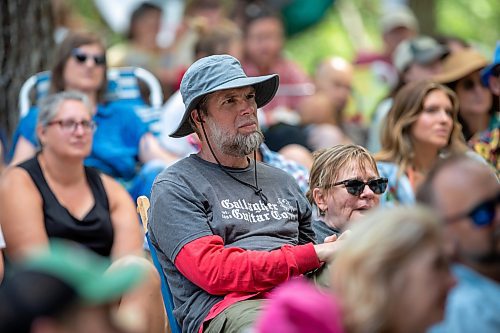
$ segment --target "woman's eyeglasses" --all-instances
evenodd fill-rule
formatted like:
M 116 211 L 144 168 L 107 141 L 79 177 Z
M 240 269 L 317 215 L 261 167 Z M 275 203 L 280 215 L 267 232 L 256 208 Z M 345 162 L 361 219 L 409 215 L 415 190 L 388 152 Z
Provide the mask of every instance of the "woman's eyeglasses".
M 47 126 L 52 126 L 50 125 L 58 124 L 61 128 L 64 131 L 68 133 L 73 133 L 77 130 L 78 126 L 82 126 L 80 127 L 86 132 L 91 132 L 95 131 L 96 127 L 96 126 L 95 122 L 86 120 L 78 121 L 77 121 L 70 119 L 67 119 L 63 120 L 54 120 L 48 123 L 47 122 Z
M 384 193 L 387 188 L 388 180 L 387 178 L 377 178 L 366 182 L 356 179 L 350 179 L 341 181 L 330 185 L 331 186 L 335 186 L 344 185 L 348 193 L 355 196 L 359 196 L 363 192 L 366 185 L 368 185 L 371 190 L 376 194 L 380 194 Z
M 86 62 L 88 58 L 92 58 L 95 64 L 95 65 L 102 66 L 106 64 L 106 58 L 104 54 L 100 55 L 90 55 L 85 53 L 78 49 L 73 49 L 71 54 L 77 62 L 82 64 Z
M 470 218 L 473 222 L 475 226 L 479 227 L 483 227 L 491 225 L 495 217 L 496 213 L 497 206 L 500 202 L 500 191 L 495 197 L 487 199 L 477 205 L 467 213 L 458 215 L 454 217 L 450 218 L 445 218 L 445 222 L 452 223 L 460 220 L 464 218 Z

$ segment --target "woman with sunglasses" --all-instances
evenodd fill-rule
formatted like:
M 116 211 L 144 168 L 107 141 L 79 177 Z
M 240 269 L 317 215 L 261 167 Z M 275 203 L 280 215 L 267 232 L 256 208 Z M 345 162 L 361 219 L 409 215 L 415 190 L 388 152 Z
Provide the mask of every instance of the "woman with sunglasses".
M 134 324 L 134 332 L 160 332 L 164 327 L 163 301 L 160 294 L 159 277 L 153 265 L 142 257 L 143 231 L 138 223 L 134 204 L 126 191 L 118 182 L 93 168 L 84 166 L 84 160 L 90 152 L 95 128 L 89 101 L 83 93 L 72 91 L 67 91 L 48 96 L 41 102 L 36 132 L 42 148 L 34 157 L 14 167 L 8 168 L 2 176 L 0 184 L 0 221 L 8 245 L 7 254 L 11 260 L 21 259 L 36 247 L 48 245 L 49 239 L 60 238 L 76 242 L 104 257 L 109 257 L 115 265 L 139 265 L 148 269 L 149 278 L 136 292 L 129 294 L 123 299 L 118 314 L 131 315 L 128 311 L 136 312 L 134 319 L 139 318 Z
M 319 214 L 318 219 L 313 221 L 312 226 L 318 242 L 322 242 L 328 237 L 335 235 L 340 236 L 349 222 L 363 215 L 369 210 L 379 205 L 380 195 L 385 192 L 387 185 L 387 179 L 380 177 L 375 161 L 369 152 L 361 146 L 351 144 L 349 145 L 339 145 L 326 149 L 318 151 L 314 154 L 314 160 L 310 175 L 310 189 L 307 194 L 309 201 L 316 206 Z
M 395 97 L 394 103 L 387 117 L 382 134 L 382 150 L 375 155 L 378 168 L 382 176 L 388 178 L 388 192 L 383 198 L 382 202 L 383 206 L 388 202 L 395 202 L 405 204 L 413 204 L 415 200 L 415 192 L 424 179 L 427 173 L 441 157 L 450 153 L 463 153 L 467 150 L 457 118 L 458 110 L 458 103 L 455 93 L 445 86 L 436 83 L 425 81 L 408 83 L 399 91 Z
M 446 85 L 456 93 L 459 103 L 459 108 L 458 119 L 462 127 L 462 131 L 467 142 L 471 142 L 484 131 L 494 129 L 500 126 L 500 112 L 498 101 L 494 99 L 491 91 L 481 82 L 480 71 L 488 65 L 487 59 L 472 48 L 468 48 L 453 53 L 446 58 L 443 63 L 443 72 L 434 78 L 435 81 Z
M 97 126 L 94 136 L 92 150 L 89 156 L 85 161 L 85 165 L 94 167 L 126 184 L 130 194 L 135 198 L 140 195 L 148 195 L 155 176 L 166 165 L 174 161 L 174 156 L 162 149 L 156 139 L 148 130 L 147 126 L 136 114 L 133 105 L 117 101 L 108 103 L 105 99 L 105 93 L 107 88 L 105 47 L 100 37 L 90 33 L 75 33 L 68 36 L 62 43 L 56 53 L 54 64 L 51 74 L 50 87 L 51 92 L 74 90 L 84 93 L 92 104 L 93 120 Z M 10 164 L 14 165 L 34 156 L 39 146 L 35 134 L 35 130 L 38 108 L 34 107 L 20 122 L 13 139 L 14 145 L 13 157 Z M 138 162 L 141 162 L 141 169 L 137 172 Z

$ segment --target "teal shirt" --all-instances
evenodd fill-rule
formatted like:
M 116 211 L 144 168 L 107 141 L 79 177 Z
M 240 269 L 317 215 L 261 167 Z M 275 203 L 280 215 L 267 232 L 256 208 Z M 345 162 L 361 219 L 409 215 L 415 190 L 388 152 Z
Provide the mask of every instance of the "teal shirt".
M 446 307 L 445 318 L 441 323 L 432 327 L 428 333 L 443 333 L 447 332 L 460 333 L 496 333 L 500 332 L 500 284 L 476 272 L 465 266 L 456 264 L 453 268 L 453 272 L 458 282 L 454 289 L 449 294 Z

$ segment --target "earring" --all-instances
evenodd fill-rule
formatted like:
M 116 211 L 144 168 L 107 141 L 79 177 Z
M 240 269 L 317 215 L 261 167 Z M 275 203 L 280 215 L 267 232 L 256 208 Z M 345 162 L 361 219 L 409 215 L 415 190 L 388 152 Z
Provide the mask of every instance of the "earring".
M 318 207 L 320 216 L 325 216 L 328 209 L 327 207 L 325 210 L 323 210 L 319 208 Z

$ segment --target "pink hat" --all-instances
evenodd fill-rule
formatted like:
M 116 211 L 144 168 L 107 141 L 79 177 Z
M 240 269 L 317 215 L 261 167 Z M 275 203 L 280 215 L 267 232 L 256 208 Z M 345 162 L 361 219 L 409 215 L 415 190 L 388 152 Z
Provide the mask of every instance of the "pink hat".
M 256 324 L 256 333 L 343 333 L 341 319 L 340 308 L 336 300 L 332 295 L 322 291 L 302 278 L 298 278 L 285 283 L 274 291 L 264 308 L 262 313 Z

